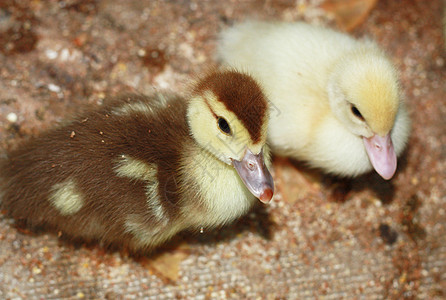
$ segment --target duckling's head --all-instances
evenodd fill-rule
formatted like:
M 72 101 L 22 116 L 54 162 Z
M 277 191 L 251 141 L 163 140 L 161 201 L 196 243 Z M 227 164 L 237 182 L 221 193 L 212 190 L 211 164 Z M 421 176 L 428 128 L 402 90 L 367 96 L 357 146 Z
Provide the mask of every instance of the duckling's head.
M 272 177 L 265 164 L 263 150 L 265 146 L 267 129 L 269 117 L 268 112 L 268 103 L 259 85 L 248 75 L 232 70 L 210 73 L 199 81 L 194 88 L 189 103 L 187 115 L 189 125 L 192 135 L 199 145 L 223 162 L 234 167 L 244 183 L 251 193 L 264 202 L 270 201 L 273 195 L 274 187 Z
M 396 169 L 396 156 L 390 135 L 399 108 L 400 94 L 397 71 L 389 60 L 376 45 L 366 42 L 363 47 L 356 49 L 339 59 L 330 75 L 327 91 L 331 108 L 337 118 L 350 132 L 363 138 L 366 150 L 373 167 L 384 179 L 391 179 Z

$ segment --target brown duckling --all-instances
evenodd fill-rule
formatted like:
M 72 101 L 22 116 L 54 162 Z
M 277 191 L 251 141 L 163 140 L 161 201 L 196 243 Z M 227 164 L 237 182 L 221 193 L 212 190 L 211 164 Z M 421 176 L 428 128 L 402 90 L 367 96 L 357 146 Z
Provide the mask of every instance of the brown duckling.
M 42 134 L 9 153 L 7 159 L 1 162 L 1 199 L 3 207 L 15 219 L 24 221 L 30 227 L 44 227 L 59 231 L 70 238 L 98 241 L 104 245 L 117 245 L 136 251 L 150 250 L 185 229 L 213 228 L 230 222 L 246 213 L 255 202 L 256 197 L 265 203 L 271 200 L 274 190 L 273 179 L 266 165 L 270 162 L 269 151 L 265 146 L 268 121 L 268 104 L 258 84 L 248 75 L 231 70 L 209 74 L 196 83 L 188 99 L 173 95 L 157 94 L 150 97 L 135 95 L 123 97 L 92 111 L 88 111 L 74 121 Z

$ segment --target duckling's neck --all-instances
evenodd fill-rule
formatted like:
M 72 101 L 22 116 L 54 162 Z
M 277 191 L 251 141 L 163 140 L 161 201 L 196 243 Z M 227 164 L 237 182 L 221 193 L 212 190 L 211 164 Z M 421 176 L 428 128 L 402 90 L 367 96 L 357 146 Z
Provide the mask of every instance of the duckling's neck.
M 250 193 L 243 183 L 232 165 L 227 165 L 197 143 L 193 143 L 188 149 L 183 158 L 183 178 L 188 178 L 186 183 L 190 192 L 190 197 L 194 198 L 194 207 L 196 214 L 191 221 L 191 226 L 196 226 L 213 227 L 225 224 L 230 222 L 244 214 L 248 211 L 256 200 L 254 196 Z

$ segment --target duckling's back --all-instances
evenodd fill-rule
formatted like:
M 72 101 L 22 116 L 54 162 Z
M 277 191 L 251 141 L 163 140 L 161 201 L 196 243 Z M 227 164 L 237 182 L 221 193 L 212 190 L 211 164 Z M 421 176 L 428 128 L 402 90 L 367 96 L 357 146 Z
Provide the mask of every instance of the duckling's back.
M 318 88 L 326 82 L 327 68 L 343 53 L 355 47 L 358 43 L 348 36 L 329 29 L 313 26 L 303 23 L 288 23 L 260 22 L 252 21 L 239 24 L 226 30 L 221 34 L 218 52 L 219 58 L 228 65 L 245 70 L 259 80 L 265 86 L 267 91 L 273 92 L 277 90 L 276 86 L 280 86 L 280 90 L 288 86 L 293 92 L 302 87 L 318 86 L 315 90 L 325 89 L 325 86 Z M 286 90 L 281 94 L 289 94 Z M 295 80 L 297 75 L 300 80 Z
M 29 141 L 17 150 L 10 152 L 7 161 L 2 162 L 1 175 L 2 205 L 14 219 L 25 221 L 28 226 L 35 227 L 44 226 L 74 237 L 79 237 L 85 240 L 99 240 L 105 244 L 113 244 L 117 243 L 135 247 L 134 237 L 146 234 L 146 241 L 150 236 L 155 244 L 157 232 L 147 230 L 157 227 L 168 219 L 175 220 L 179 198 L 176 171 L 180 166 L 180 150 L 183 143 L 191 142 L 185 117 L 186 113 L 186 103 L 180 97 L 172 97 L 168 102 L 163 94 L 150 98 L 132 95 L 116 101 L 98 110 L 89 112 L 69 123 Z M 162 195 L 159 190 L 164 191 L 170 195 Z M 168 235 L 159 238 L 166 239 Z

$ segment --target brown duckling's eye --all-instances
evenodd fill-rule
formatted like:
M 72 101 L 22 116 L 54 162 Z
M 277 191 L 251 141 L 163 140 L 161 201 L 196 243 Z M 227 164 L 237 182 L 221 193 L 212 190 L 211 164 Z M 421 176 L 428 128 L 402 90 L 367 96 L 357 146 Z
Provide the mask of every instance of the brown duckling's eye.
M 360 112 L 356 107 L 357 106 L 351 105 L 351 110 L 354 115 L 361 120 L 364 120 L 364 118 Z
M 229 125 L 227 121 L 223 118 L 219 116 L 217 122 L 220 130 L 226 134 L 231 134 L 231 130 Z

